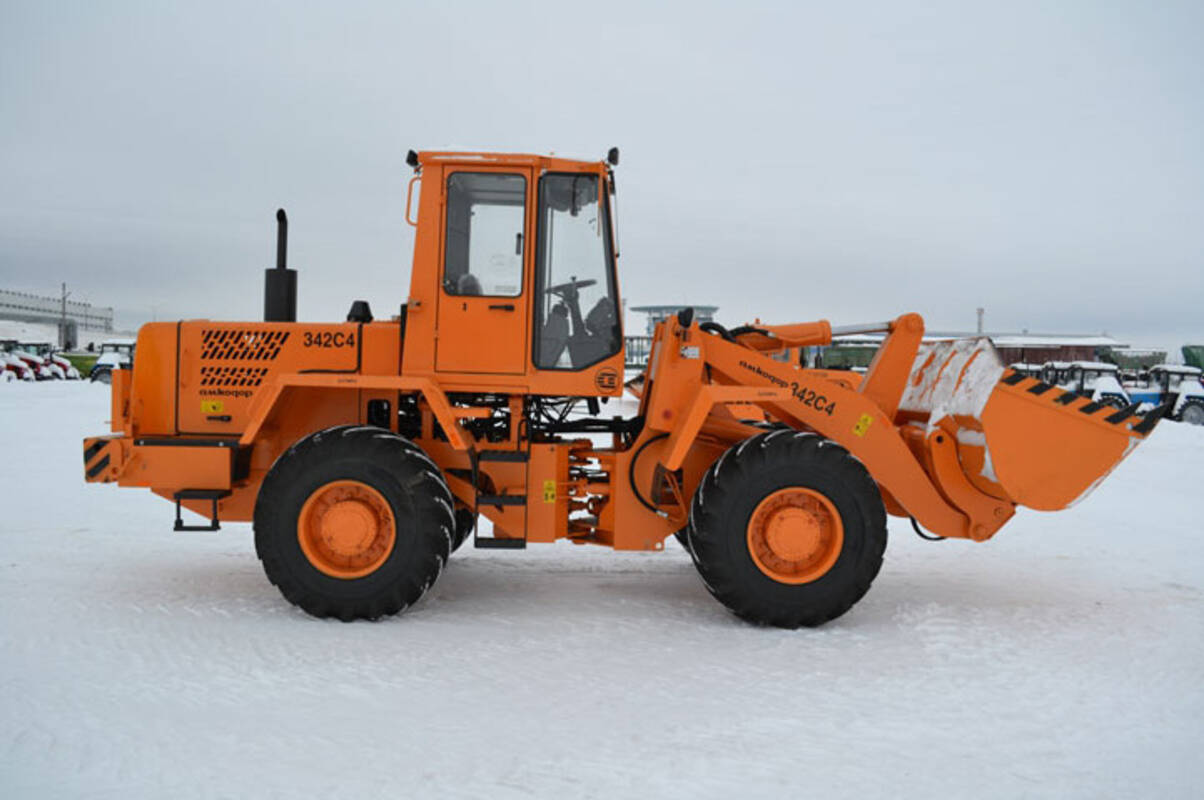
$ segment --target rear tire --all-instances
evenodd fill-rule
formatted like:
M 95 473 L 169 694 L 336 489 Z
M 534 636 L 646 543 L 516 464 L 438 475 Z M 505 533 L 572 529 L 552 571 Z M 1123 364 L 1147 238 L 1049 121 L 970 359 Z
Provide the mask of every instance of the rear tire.
M 886 540 L 886 517 L 878 487 L 860 462 L 835 443 L 810 433 L 781 430 L 755 436 L 730 449 L 705 473 L 692 502 L 689 541 L 696 566 L 708 590 L 733 613 L 750 622 L 787 628 L 821 625 L 847 612 L 866 592 L 881 566 Z M 781 550 L 765 551 L 771 535 Z M 784 530 L 804 530 L 793 539 L 794 533 L 778 534 Z
M 471 509 L 457 503 L 455 510 L 455 524 L 454 533 L 451 545 L 451 552 L 456 552 L 472 534 L 476 523 L 476 518 Z
M 451 493 L 438 467 L 414 444 L 387 430 L 364 426 L 339 426 L 312 434 L 296 443 L 277 460 L 261 485 L 254 514 L 255 548 L 269 579 L 289 601 L 316 617 L 335 617 L 345 621 L 393 615 L 414 603 L 432 586 L 446 562 L 455 528 Z

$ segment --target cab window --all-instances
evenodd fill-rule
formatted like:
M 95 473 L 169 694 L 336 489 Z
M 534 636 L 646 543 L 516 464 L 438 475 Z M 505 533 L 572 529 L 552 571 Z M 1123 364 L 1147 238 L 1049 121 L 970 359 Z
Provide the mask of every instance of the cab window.
M 621 325 L 616 302 L 609 204 L 602 201 L 599 175 L 548 173 L 539 180 L 538 234 L 534 339 L 534 363 L 538 368 L 578 370 L 618 353 L 622 344 Z
M 456 172 L 447 179 L 447 212 L 444 287 L 447 294 L 463 296 L 517 297 L 522 291 L 526 182 L 522 175 Z

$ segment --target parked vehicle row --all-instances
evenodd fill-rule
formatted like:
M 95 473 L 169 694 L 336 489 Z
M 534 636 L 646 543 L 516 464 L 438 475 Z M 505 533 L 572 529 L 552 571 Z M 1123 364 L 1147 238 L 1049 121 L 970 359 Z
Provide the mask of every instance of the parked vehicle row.
M 1197 367 L 1161 364 L 1142 372 L 1122 373 L 1116 365 L 1106 362 L 1050 362 L 1041 365 L 1016 363 L 1011 368 L 1067 391 L 1090 397 L 1093 401 L 1121 409 L 1134 405 L 1141 412 L 1169 403 L 1168 419 L 1204 426 L 1204 382 L 1201 369 Z
M 22 342 L 14 339 L 0 340 L 0 382 L 58 380 L 81 380 L 84 376 L 76 366 L 49 342 Z M 132 363 L 134 341 L 129 339 L 115 339 L 102 344 L 100 356 L 91 372 L 87 375 L 91 380 L 109 383 L 111 370 L 118 367 L 129 367 Z
M 53 347 L 48 343 L 29 343 L 11 340 L 0 340 L 0 350 L 4 355 L 3 363 L 6 376 L 3 380 L 79 380 L 81 376 L 77 369 L 66 359 L 56 354 Z
M 53 345 L 47 342 L 40 342 L 36 343 L 17 343 L 17 349 L 25 354 L 41 359 L 51 378 L 63 380 L 80 380 L 81 376 L 79 371 L 69 360 L 59 353 Z

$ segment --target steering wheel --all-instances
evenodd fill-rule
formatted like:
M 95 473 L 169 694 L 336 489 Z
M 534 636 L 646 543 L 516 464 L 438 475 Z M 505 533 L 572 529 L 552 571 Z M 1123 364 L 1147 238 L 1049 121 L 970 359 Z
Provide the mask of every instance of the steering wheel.
M 568 294 L 575 294 L 575 290 L 595 285 L 598 282 L 594 279 L 580 280 L 575 279 L 568 282 L 551 286 L 545 289 L 545 293 Z

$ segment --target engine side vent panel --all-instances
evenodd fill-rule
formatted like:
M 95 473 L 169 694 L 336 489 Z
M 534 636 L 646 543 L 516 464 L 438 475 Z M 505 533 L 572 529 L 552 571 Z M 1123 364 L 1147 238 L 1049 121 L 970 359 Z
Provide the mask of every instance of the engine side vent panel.
M 279 376 L 311 371 L 350 373 L 359 366 L 359 341 L 362 325 L 354 323 L 259 323 L 195 320 L 178 322 L 178 374 L 174 427 L 180 435 L 241 435 L 251 420 L 254 403 L 259 394 L 275 387 Z M 384 339 L 395 341 L 396 333 L 388 330 Z M 356 418 L 353 410 L 348 419 Z

